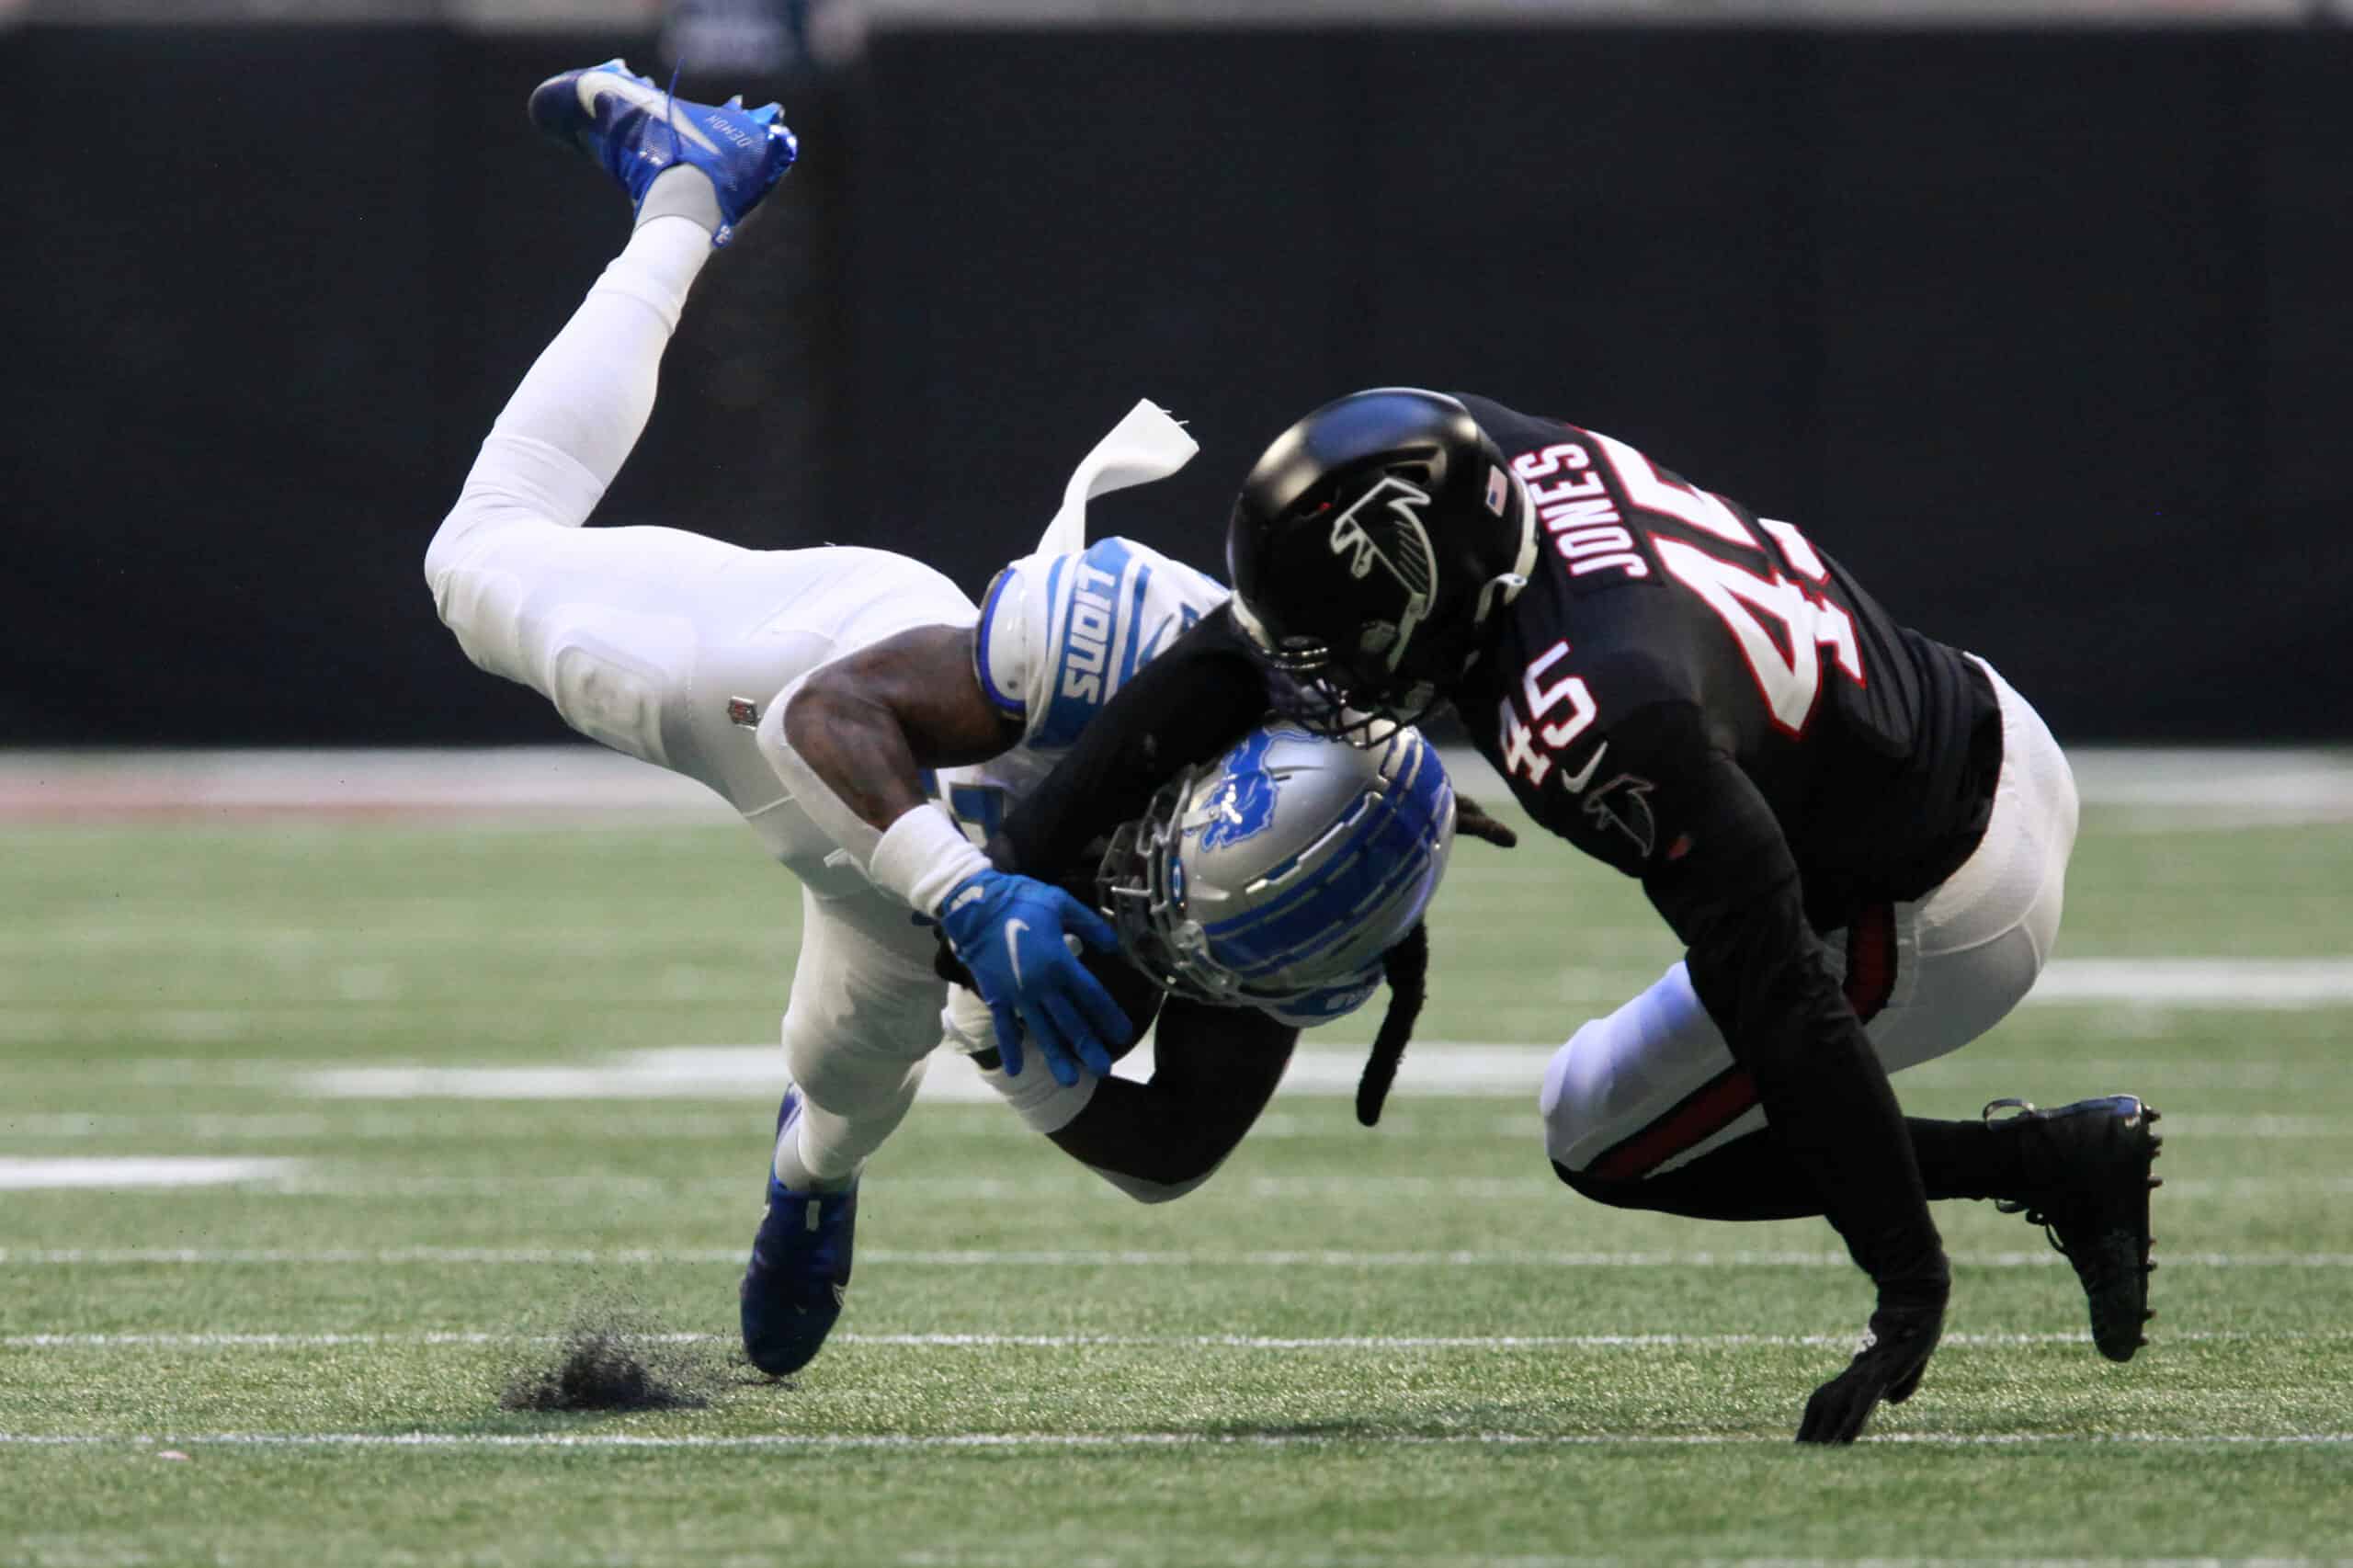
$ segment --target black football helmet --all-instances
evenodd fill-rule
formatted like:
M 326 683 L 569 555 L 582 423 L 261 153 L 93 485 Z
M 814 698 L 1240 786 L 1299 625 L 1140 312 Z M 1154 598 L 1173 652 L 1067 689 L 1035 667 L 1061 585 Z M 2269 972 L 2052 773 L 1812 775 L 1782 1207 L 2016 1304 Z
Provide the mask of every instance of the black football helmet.
M 1236 625 L 1270 672 L 1278 708 L 1325 733 L 1358 738 L 1389 723 L 1412 723 L 1430 711 L 1475 657 L 1493 616 L 1525 586 L 1535 560 L 1533 516 L 1524 487 L 1462 403 L 1438 393 L 1410 388 L 1381 388 L 1350 394 L 1313 412 L 1274 440 L 1244 482 L 1228 528 L 1227 556 Z

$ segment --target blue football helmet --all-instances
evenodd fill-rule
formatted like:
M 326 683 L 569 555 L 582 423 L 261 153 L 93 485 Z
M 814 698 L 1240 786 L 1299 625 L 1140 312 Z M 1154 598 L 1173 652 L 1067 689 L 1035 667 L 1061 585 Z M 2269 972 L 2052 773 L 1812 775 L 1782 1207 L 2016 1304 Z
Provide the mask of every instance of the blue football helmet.
M 1391 727 L 1381 740 L 1362 749 L 1279 722 L 1256 730 L 1221 759 L 1181 774 L 1160 790 L 1144 814 L 1115 834 L 1101 868 L 1100 890 L 1131 959 L 1169 991 L 1219 1006 L 1252 1006 L 1302 1028 L 1342 1016 L 1361 1006 L 1381 983 L 1382 956 L 1415 926 L 1444 873 L 1455 829 L 1455 797 L 1436 753 L 1415 729 Z

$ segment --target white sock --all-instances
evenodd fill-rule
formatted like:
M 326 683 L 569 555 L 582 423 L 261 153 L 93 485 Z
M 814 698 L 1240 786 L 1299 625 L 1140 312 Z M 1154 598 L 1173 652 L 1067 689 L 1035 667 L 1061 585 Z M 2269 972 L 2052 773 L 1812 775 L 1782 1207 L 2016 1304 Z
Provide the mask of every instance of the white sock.
M 791 1127 L 778 1141 L 773 1153 L 772 1170 L 778 1183 L 790 1191 L 803 1193 L 842 1188 L 857 1175 L 855 1168 L 848 1176 L 830 1178 L 821 1177 L 810 1168 L 801 1154 L 801 1133 L 813 1115 L 823 1115 L 804 1101 L 801 1112 Z
M 794 1126 L 777 1142 L 772 1167 L 779 1182 L 790 1191 L 835 1191 L 854 1182 L 868 1157 L 896 1130 L 915 1099 L 926 1064 L 920 1060 L 912 1065 L 894 1087 L 862 1103 L 855 1115 L 844 1115 L 819 1106 L 802 1088 L 802 1104 Z

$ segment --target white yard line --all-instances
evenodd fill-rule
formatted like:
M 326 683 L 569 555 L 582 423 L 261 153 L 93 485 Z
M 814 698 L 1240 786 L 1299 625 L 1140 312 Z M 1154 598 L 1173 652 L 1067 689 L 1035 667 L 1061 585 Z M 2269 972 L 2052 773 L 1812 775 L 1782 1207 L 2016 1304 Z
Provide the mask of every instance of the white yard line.
M 301 1170 L 301 1161 L 261 1157 L 146 1156 L 112 1157 L 86 1156 L 53 1158 L 0 1158 L 0 1191 L 73 1189 L 198 1188 L 283 1180 Z
M 240 1198 L 391 1201 L 426 1198 L 529 1199 L 535 1206 L 608 1202 L 614 1199 L 733 1199 L 755 1188 L 739 1176 L 680 1178 L 610 1175 L 418 1176 L 264 1172 L 252 1176 L 150 1186 L 153 1194 L 204 1196 L 222 1185 L 233 1185 Z M 1383 1176 L 1378 1176 L 1231 1178 L 1253 1198 L 1312 1199 L 1331 1203 L 1385 1204 L 1413 1199 L 1553 1204 L 1562 1199 L 1563 1187 L 1549 1175 L 1509 1178 Z M 1131 1201 L 1124 1193 L 1075 1168 L 1067 1176 L 1022 1178 L 891 1176 L 884 1185 L 892 1194 L 969 1200 L 1040 1199 L 1125 1208 Z M 2353 1176 L 2286 1176 L 2203 1178 L 2170 1176 L 2165 1188 L 2168 1198 L 2353 1196 Z M 0 1161 L 0 1190 L 31 1187 L 57 1190 L 140 1187 L 137 1181 L 101 1179 L 12 1183 Z
M 614 813 L 625 820 L 733 821 L 733 814 L 716 797 L 688 780 L 586 744 L 491 748 L 65 752 L 0 752 L 0 818 L 97 820 L 162 813 L 251 814 Z M 2188 828 L 2220 817 L 2232 824 L 2353 819 L 2353 753 L 2331 749 L 2081 747 L 2068 753 L 2086 805 L 2173 816 Z M 1490 767 L 1468 749 L 1448 748 L 1443 761 L 1466 790 L 1493 798 L 1506 792 Z
M 1222 1348 L 1278 1352 L 1438 1350 L 1616 1349 L 1853 1346 L 1857 1336 L 1850 1333 L 1805 1335 L 1665 1333 L 1509 1335 L 1370 1335 L 1310 1336 L 958 1333 L 847 1333 L 831 1335 L 830 1344 L 917 1348 Z M 389 1331 L 330 1333 L 67 1333 L 0 1335 L 0 1350 L 199 1349 L 301 1349 L 353 1346 L 474 1346 L 560 1343 L 562 1336 L 484 1331 Z M 2164 1343 L 2295 1343 L 2353 1339 L 2353 1328 L 2314 1331 L 2191 1331 L 2164 1334 Z M 2089 1345 L 2091 1335 L 2082 1332 L 1946 1334 L 1943 1346 L 2015 1347 Z M 733 1334 L 660 1333 L 629 1335 L 635 1341 L 660 1344 L 736 1344 Z
M 2026 999 L 2027 1006 L 2108 1005 L 2133 1007 L 2188 1007 L 2290 1009 L 2341 1006 L 2353 1002 L 2353 959 L 2248 960 L 2160 958 L 2057 960 L 2049 964 Z
M 766 1044 L 656 1047 L 616 1053 L 588 1062 L 491 1066 L 278 1064 L 293 1092 L 330 1099 L 638 1100 L 774 1096 L 784 1076 L 779 1047 Z M 2117 1005 L 2274 1009 L 2353 1005 L 2353 960 L 2063 960 L 2049 966 L 2029 1006 Z M 1415 1042 L 1399 1075 L 1397 1097 L 1494 1097 L 1534 1094 L 1557 1045 L 1431 1040 Z M 1363 1044 L 1316 1042 L 1297 1049 L 1278 1093 L 1293 1097 L 1353 1098 L 1363 1067 Z M 998 1097 L 968 1066 L 942 1059 L 926 1074 L 919 1093 L 935 1103 L 990 1103 Z M 1154 1070 L 1149 1041 L 1118 1064 L 1120 1077 L 1142 1080 Z
M 0 1434 L 0 1446 L 49 1447 L 129 1446 L 450 1449 L 915 1449 L 1336 1448 L 1356 1446 L 1535 1448 L 1556 1447 L 1697 1447 L 1790 1443 L 1785 1433 L 1608 1434 L 1341 1432 L 1325 1433 L 1057 1432 L 1034 1433 L 654 1435 L 628 1433 L 227 1432 L 184 1434 Z M 2309 1433 L 1877 1433 L 1863 1437 L 1862 1443 L 1935 1447 L 1992 1447 L 2026 1445 L 2329 1447 L 2353 1444 L 2353 1430 Z
M 959 1249 L 915 1250 L 875 1248 L 859 1252 L 864 1263 L 901 1267 L 1111 1268 L 1115 1267 L 1557 1268 L 1645 1268 L 1852 1267 L 1846 1254 L 1815 1251 L 1637 1252 L 1265 1250 L 1225 1252 L 1204 1251 Z M 412 1246 L 377 1249 L 0 1247 L 0 1267 L 277 1266 L 318 1267 L 482 1266 L 486 1267 L 742 1265 L 743 1247 L 653 1249 Z M 2190 1253 L 2164 1251 L 2159 1257 L 2167 1267 L 2353 1269 L 2353 1252 Z M 1995 1268 L 2058 1267 L 2066 1261 L 2049 1248 L 2029 1251 L 1959 1253 L 1951 1260 L 1963 1267 Z

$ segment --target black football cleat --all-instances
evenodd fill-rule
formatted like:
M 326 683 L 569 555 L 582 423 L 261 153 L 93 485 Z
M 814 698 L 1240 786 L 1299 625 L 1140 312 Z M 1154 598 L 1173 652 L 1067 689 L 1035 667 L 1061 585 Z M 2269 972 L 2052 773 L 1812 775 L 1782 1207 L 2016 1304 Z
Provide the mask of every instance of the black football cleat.
M 2155 1315 L 2147 1306 L 2147 1278 L 2156 1265 L 2151 1260 L 2150 1193 L 2163 1182 L 2150 1174 L 2163 1140 L 2152 1131 L 2161 1114 L 2134 1096 L 2121 1094 L 2041 1110 L 2020 1099 L 1995 1099 L 1982 1113 L 1990 1125 L 2000 1109 L 2018 1113 L 2006 1120 L 2025 1141 L 2022 1154 L 2029 1187 L 2023 1197 L 1996 1201 L 2002 1212 L 2023 1212 L 2029 1222 L 2042 1226 L 2053 1247 L 2069 1259 L 2086 1294 L 2093 1340 L 2104 1358 L 2125 1363 L 2145 1344 L 2144 1324 Z

